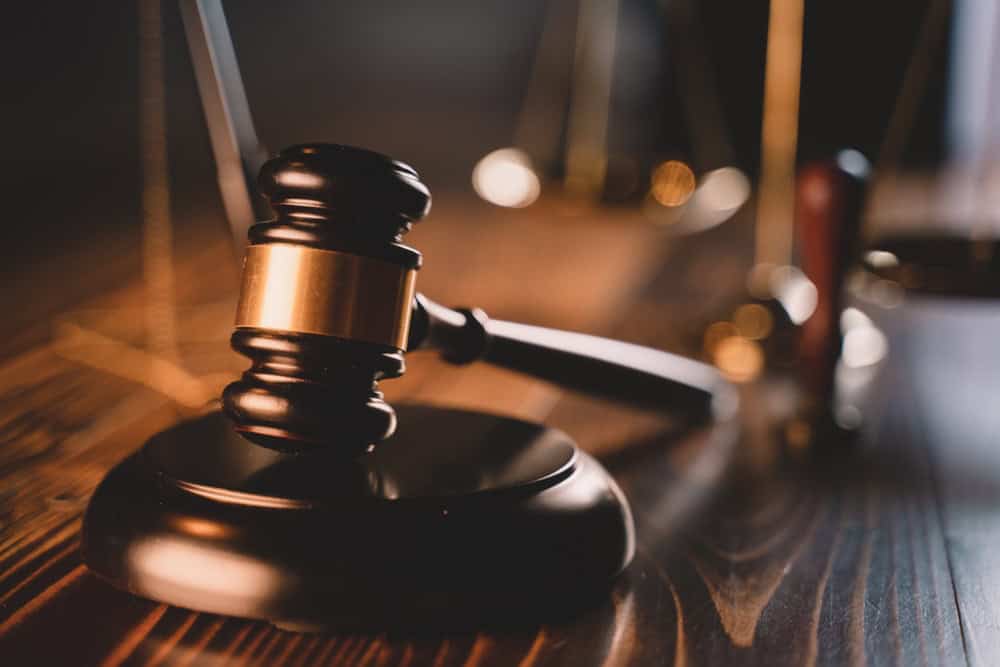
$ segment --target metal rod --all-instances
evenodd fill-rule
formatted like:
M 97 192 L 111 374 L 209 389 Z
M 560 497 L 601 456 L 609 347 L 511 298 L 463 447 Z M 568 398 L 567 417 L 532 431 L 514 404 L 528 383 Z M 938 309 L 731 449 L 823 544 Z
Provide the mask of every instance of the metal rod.
M 163 24 L 160 0 L 140 0 L 138 4 L 139 16 L 139 47 L 140 139 L 142 190 L 142 261 L 146 293 L 145 308 L 147 349 L 153 354 L 168 359 L 175 359 L 177 352 L 177 334 L 173 256 L 173 234 L 170 200 L 169 165 L 166 132 L 164 65 L 163 56 Z M 152 364 L 148 370 L 150 377 L 158 374 Z
M 257 221 L 269 217 L 265 204 L 255 191 L 256 176 L 267 157 L 266 151 L 257 137 L 221 0 L 180 0 L 180 7 L 192 61 L 216 163 L 220 192 L 232 232 L 237 255 L 242 258 L 249 227 Z
M 770 7 L 765 73 L 765 82 L 761 145 L 761 173 L 756 225 L 755 262 L 758 268 L 788 265 L 792 258 L 794 219 L 794 184 L 797 141 L 804 4 L 803 0 L 772 0 Z
M 597 198 L 604 187 L 607 163 L 607 136 L 610 112 L 619 5 L 618 0 L 582 0 L 577 20 L 577 37 L 573 71 L 573 80 L 567 132 L 566 171 L 565 185 L 570 194 L 584 198 Z

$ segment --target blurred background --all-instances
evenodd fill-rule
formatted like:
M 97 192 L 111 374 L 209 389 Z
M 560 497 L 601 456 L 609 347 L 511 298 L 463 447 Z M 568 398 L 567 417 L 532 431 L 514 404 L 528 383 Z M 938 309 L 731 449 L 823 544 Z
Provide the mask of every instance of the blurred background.
M 646 211 L 650 224 L 670 224 L 679 217 L 666 210 L 687 202 L 689 186 L 702 185 L 715 169 L 724 220 L 744 211 L 740 224 L 749 229 L 756 217 L 749 202 L 761 180 L 761 148 L 770 3 L 711 0 L 638 0 L 522 2 L 327 3 L 299 1 L 224 3 L 257 132 L 270 151 L 298 142 L 327 141 L 365 146 L 416 165 L 443 211 L 455 196 L 468 202 L 462 215 L 472 227 L 478 216 L 501 215 L 495 208 L 566 198 Z M 140 272 L 141 113 L 139 16 L 136 3 L 75 4 L 36 2 L 18 8 L 18 20 L 6 24 L 4 83 L 5 149 L 0 157 L 6 185 L 7 223 L 1 229 L 5 273 L 0 300 L 15 330 L 28 329 L 42 317 Z M 969 149 L 964 130 L 979 121 L 948 110 L 955 98 L 996 95 L 977 56 L 994 47 L 996 19 L 974 2 L 871 3 L 851 0 L 837 3 L 804 2 L 797 156 L 800 162 L 851 145 L 876 161 L 883 152 L 894 112 L 903 113 L 889 158 L 908 169 L 929 169 Z M 215 186 L 215 169 L 178 6 L 168 2 L 162 8 L 163 83 L 174 241 L 181 253 L 206 224 L 224 230 L 225 218 Z M 68 261 L 86 280 L 51 280 Z M 514 192 L 487 181 L 514 169 Z M 672 159 L 673 167 L 660 172 L 660 191 L 653 187 L 657 167 Z M 478 185 L 472 181 L 477 163 L 485 173 Z M 498 149 L 512 149 L 480 163 Z M 518 169 L 530 159 L 530 175 Z M 45 298 L 24 300 L 29 291 Z
M 983 239 L 1000 226 L 992 184 L 1000 175 L 992 166 L 997 138 L 992 109 L 1000 100 L 991 66 L 1000 19 L 998 9 L 970 0 L 924 0 L 906 3 L 684 0 L 596 0 L 523 2 L 329 3 L 221 2 L 231 39 L 261 157 L 296 143 L 321 141 L 366 147 L 415 165 L 435 197 L 432 213 L 406 240 L 426 254 L 420 288 L 441 301 L 480 305 L 496 316 L 610 335 L 707 358 L 733 380 L 751 381 L 781 354 L 781 317 L 803 322 L 816 306 L 816 289 L 780 267 L 802 265 L 802 213 L 795 210 L 799 169 L 847 150 L 845 165 L 873 165 L 872 181 L 857 204 L 863 239 L 900 228 Z M 31 3 L 7 29 L 4 112 L 8 137 L 0 160 L 7 185 L 0 302 L 7 316 L 5 358 L 54 339 L 66 357 L 153 385 L 180 403 L 202 404 L 243 364 L 226 349 L 243 236 L 234 245 L 182 10 L 184 3 L 147 1 L 89 7 Z M 175 366 L 176 391 L 151 378 L 148 362 L 112 369 L 104 359 L 120 341 Z M 497 377 L 488 376 L 477 390 L 447 380 L 455 401 L 496 407 Z M 818 239 L 819 259 L 857 253 L 857 244 Z M 803 315 L 769 307 L 780 290 L 802 296 Z M 812 321 L 825 338 L 837 339 L 834 305 Z M 839 275 L 819 283 L 819 307 L 841 288 Z M 883 356 L 880 339 L 864 340 L 862 366 Z M 540 418 L 542 413 L 515 403 L 505 409 Z M 785 353 L 785 367 L 813 363 Z M 210 377 L 192 397 L 185 395 L 200 377 Z M 874 285 L 898 290 L 899 277 Z M 448 390 L 425 391 L 448 402 Z

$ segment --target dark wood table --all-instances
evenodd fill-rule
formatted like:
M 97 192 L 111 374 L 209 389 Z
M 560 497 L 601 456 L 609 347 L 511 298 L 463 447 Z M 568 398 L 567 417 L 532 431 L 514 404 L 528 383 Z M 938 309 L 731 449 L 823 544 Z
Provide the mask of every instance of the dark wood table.
M 116 591 L 87 572 L 78 555 L 80 518 L 89 494 L 107 469 L 158 429 L 199 411 L 244 364 L 227 346 L 238 274 L 221 224 L 205 225 L 179 242 L 170 297 L 148 292 L 139 276 L 66 309 L 64 299 L 23 292 L 33 311 L 32 336 L 2 330 L 13 341 L 0 368 L 0 665 L 239 664 L 463 665 L 942 664 L 996 664 L 1000 655 L 1000 512 L 1000 355 L 995 354 L 1000 311 L 987 304 L 915 304 L 887 314 L 892 351 L 866 407 L 866 434 L 860 443 L 830 442 L 821 448 L 788 448 L 770 417 L 787 401 L 786 385 L 773 379 L 743 386 L 746 430 L 736 447 L 724 447 L 709 431 L 682 433 L 666 419 L 565 394 L 547 385 L 482 366 L 457 370 L 414 354 L 407 377 L 384 385 L 390 398 L 479 408 L 548 422 L 569 432 L 610 467 L 634 506 L 638 528 L 638 556 L 604 603 L 558 622 L 526 628 L 413 634 L 400 627 L 367 634 L 294 634 L 269 625 L 171 608 Z M 494 212 L 460 198 L 441 197 L 433 217 L 410 237 L 427 255 L 420 288 L 445 303 L 479 304 L 497 316 L 599 333 L 685 352 L 745 275 L 744 231 L 738 221 L 693 239 L 674 241 L 633 213 L 536 207 L 520 213 Z M 49 285 L 89 279 L 69 260 Z M 146 336 L 146 319 L 174 322 L 171 335 Z M 91 247 L 72 250 L 85 258 Z

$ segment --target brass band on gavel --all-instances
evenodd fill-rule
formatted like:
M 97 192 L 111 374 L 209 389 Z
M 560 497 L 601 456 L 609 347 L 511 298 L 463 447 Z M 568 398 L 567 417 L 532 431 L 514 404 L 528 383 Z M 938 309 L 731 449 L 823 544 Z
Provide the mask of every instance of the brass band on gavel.
M 416 270 L 385 261 L 360 255 L 288 244 L 252 244 L 248 249 L 243 272 L 243 281 L 236 316 L 236 327 L 331 336 L 347 340 L 387 345 L 400 350 L 405 349 L 415 288 Z

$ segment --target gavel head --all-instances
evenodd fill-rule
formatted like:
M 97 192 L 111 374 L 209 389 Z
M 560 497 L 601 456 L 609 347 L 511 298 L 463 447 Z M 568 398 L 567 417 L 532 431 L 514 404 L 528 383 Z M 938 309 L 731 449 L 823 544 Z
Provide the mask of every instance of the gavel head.
M 255 443 L 280 450 L 301 451 L 321 449 L 356 457 L 395 431 L 395 414 L 378 389 L 378 380 L 401 376 L 420 252 L 399 243 L 402 237 L 429 210 L 430 194 L 411 167 L 379 154 L 355 148 L 325 143 L 291 147 L 264 165 L 259 178 L 260 189 L 269 199 L 277 219 L 254 225 L 250 230 L 232 347 L 252 361 L 252 366 L 223 392 L 223 408 L 238 430 Z

